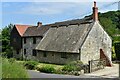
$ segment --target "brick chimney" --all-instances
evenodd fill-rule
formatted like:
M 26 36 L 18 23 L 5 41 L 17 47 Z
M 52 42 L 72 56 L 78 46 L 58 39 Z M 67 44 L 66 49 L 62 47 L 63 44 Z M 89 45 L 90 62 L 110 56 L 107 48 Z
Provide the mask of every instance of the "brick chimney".
M 93 14 L 93 19 L 94 21 L 98 21 L 98 7 L 96 7 L 96 2 L 94 1 Z
M 37 25 L 37 27 L 41 27 L 42 26 L 42 22 L 38 22 Z

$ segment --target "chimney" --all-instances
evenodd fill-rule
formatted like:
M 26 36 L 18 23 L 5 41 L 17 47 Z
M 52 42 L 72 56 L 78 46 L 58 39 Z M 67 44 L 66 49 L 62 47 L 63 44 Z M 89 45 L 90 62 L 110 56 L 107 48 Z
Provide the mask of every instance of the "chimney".
M 96 2 L 94 1 L 93 14 L 93 19 L 94 21 L 98 21 L 98 7 L 96 7 Z
M 41 27 L 42 26 L 42 22 L 38 22 L 37 25 L 37 27 Z

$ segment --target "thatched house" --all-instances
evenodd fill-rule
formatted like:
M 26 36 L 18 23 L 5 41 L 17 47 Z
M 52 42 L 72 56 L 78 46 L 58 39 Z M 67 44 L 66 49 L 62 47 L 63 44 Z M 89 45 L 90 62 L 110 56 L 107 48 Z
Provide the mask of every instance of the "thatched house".
M 88 63 L 89 60 L 104 59 L 102 58 L 106 59 L 107 63 L 107 65 L 111 65 L 111 52 L 112 40 L 100 24 L 98 20 L 98 8 L 96 7 L 96 3 L 94 3 L 93 12 L 93 18 L 88 17 L 81 19 L 71 20 L 62 22 L 58 22 L 53 24 L 45 25 L 41 25 L 43 24 L 39 22 L 37 26 L 29 27 L 27 29 L 24 33 L 22 37 L 22 45 L 21 49 L 22 51 L 21 56 L 26 59 L 30 59 L 37 60 L 41 62 L 55 63 L 58 64 L 65 64 L 72 61 L 80 60 L 84 63 Z

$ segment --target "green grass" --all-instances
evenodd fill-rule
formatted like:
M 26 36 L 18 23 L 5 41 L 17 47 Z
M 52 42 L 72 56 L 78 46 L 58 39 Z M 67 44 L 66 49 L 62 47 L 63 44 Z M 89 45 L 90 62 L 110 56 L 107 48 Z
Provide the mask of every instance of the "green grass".
M 24 65 L 19 64 L 15 61 L 16 62 L 9 62 L 8 59 L 4 58 L 2 58 L 2 78 L 28 78 L 29 77 L 26 70 L 23 66 Z
M 41 68 L 45 66 L 50 66 L 54 67 L 55 70 L 60 70 L 65 66 L 63 65 L 59 65 L 46 63 L 39 63 L 36 67 L 36 69 Z M 24 64 L 25 61 L 17 61 L 17 63 L 22 64 Z
M 60 65 L 52 64 L 42 63 L 40 63 L 36 66 L 38 67 L 49 66 L 53 66 L 56 70 L 64 67 L 64 65 Z

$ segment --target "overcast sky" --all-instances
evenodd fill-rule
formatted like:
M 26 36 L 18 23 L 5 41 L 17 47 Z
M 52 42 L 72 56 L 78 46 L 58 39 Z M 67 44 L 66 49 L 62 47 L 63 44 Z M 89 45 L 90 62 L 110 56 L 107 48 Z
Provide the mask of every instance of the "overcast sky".
M 22 24 L 37 25 L 35 24 L 39 21 L 43 23 L 43 24 L 47 24 L 57 22 L 68 20 L 82 18 L 85 16 L 86 16 L 92 13 L 93 1 L 85 0 L 87 2 L 74 2 L 71 0 L 71 2 L 65 2 L 61 0 L 61 2 L 56 2 L 58 1 L 54 2 L 55 1 L 51 2 L 47 2 L 48 1 L 46 0 L 46 2 L 38 2 L 40 1 L 34 0 L 33 2 L 30 0 L 30 2 L 14 2 L 14 0 L 12 0 L 12 2 L 5 0 L 2 3 L 2 11 L 0 11 L 2 14 L 2 27 L 0 27 L 1 28 L 5 27 L 6 26 L 11 23 L 14 24 Z M 116 1 L 109 0 L 111 1 L 109 2 L 97 2 L 97 5 L 99 9 L 99 13 L 100 12 L 114 11 L 118 10 L 118 4 L 116 4 L 116 3 L 110 6 L 106 6 L 113 3 Z M 106 7 L 103 7 L 104 6 Z

